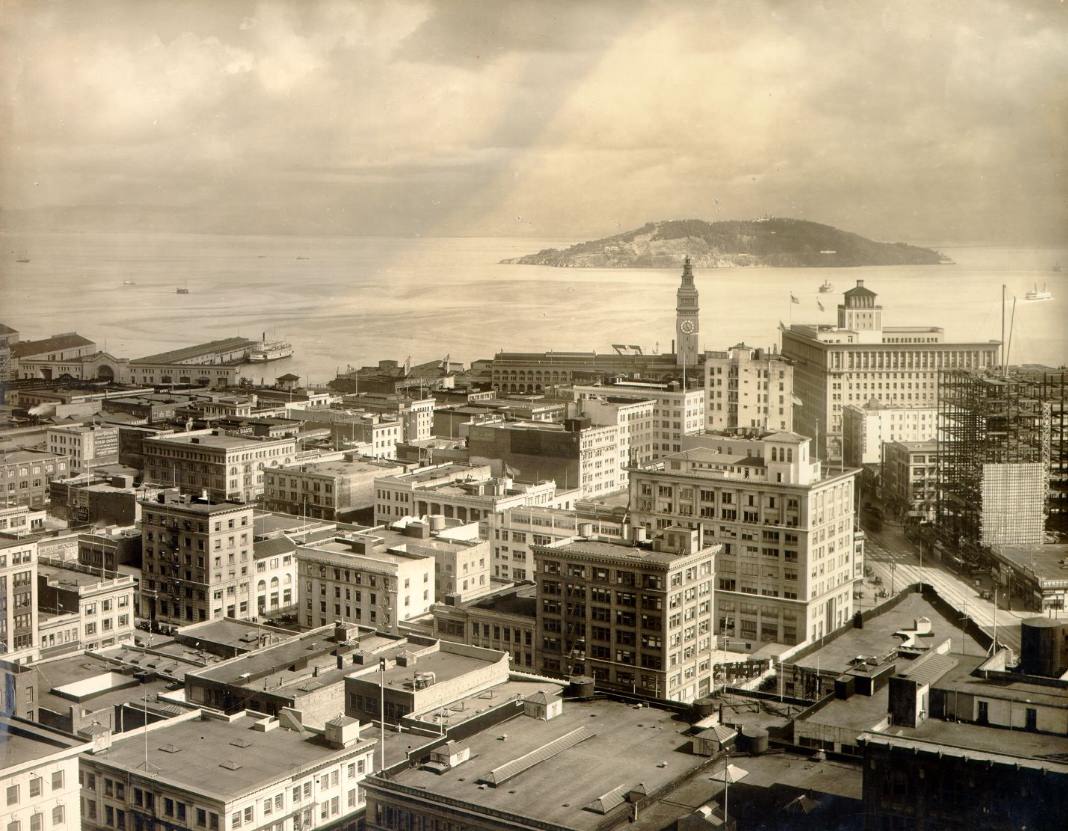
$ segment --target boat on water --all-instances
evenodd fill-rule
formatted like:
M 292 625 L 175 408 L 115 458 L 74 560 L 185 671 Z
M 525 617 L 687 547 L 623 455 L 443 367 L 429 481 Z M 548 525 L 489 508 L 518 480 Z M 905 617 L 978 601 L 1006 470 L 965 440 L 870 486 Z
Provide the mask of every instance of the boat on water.
M 122 284 L 124 287 L 135 286 L 136 286 L 136 282 L 132 280 L 124 280 Z
M 1038 287 L 1036 283 L 1033 289 L 1027 292 L 1025 296 L 1025 300 L 1030 301 L 1045 301 L 1053 299 L 1053 294 L 1047 289 L 1045 283 L 1040 291 Z
M 292 346 L 289 342 L 281 340 L 267 341 L 265 331 L 260 343 L 251 348 L 248 355 L 249 362 L 265 362 L 283 359 L 292 356 L 294 351 Z
M 179 287 L 177 288 L 176 289 L 176 294 L 189 294 L 190 292 L 189 288 L 183 287 Z
M 833 285 L 829 280 L 825 280 L 823 284 L 819 288 L 819 293 L 830 293 L 833 289 Z
M 31 262 L 32 261 L 28 258 L 18 258 L 17 260 L 16 258 L 16 263 L 26 264 Z

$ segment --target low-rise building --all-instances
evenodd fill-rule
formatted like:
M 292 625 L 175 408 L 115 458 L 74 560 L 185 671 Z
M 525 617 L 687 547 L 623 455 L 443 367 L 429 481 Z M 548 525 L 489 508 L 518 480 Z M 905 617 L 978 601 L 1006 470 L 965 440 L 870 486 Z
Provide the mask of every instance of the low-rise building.
M 78 473 L 88 469 L 95 465 L 108 464 L 117 464 L 119 460 L 118 428 L 94 425 L 79 425 L 50 428 L 47 432 L 47 448 L 49 452 L 68 459 L 68 469 L 73 473 Z
M 0 769 L 0 791 L 4 796 L 3 822 L 9 831 L 53 829 L 75 831 L 80 828 L 81 816 L 79 797 L 79 755 L 91 746 L 57 731 L 18 717 L 0 714 L 0 733 L 3 737 L 3 760 Z
M 405 466 L 377 459 L 349 456 L 335 460 L 295 464 L 280 468 L 267 469 L 264 474 L 264 504 L 268 510 L 315 518 L 340 521 L 372 521 L 375 503 L 375 480 L 380 477 L 399 474 L 405 470 Z
M 94 650 L 132 641 L 134 632 L 134 604 L 135 582 L 130 575 L 117 575 L 113 577 L 101 577 L 99 571 L 95 574 L 87 567 L 76 564 L 38 563 L 38 608 L 53 615 L 77 613 L 80 619 L 79 648 Z
M 146 767 L 144 745 L 139 735 L 115 740 L 106 752 L 84 755 L 81 762 L 82 796 L 86 806 L 82 827 L 87 831 L 142 826 L 146 820 L 168 826 L 215 831 L 296 827 L 309 830 L 356 831 L 356 813 L 364 807 L 362 780 L 371 771 L 376 740 L 361 737 L 361 724 L 343 717 L 334 718 L 320 730 L 281 727 L 278 720 L 249 710 L 227 715 L 198 710 L 148 728 L 150 764 Z
M 773 348 L 770 350 L 750 347 L 742 342 L 722 352 L 705 351 L 704 374 L 707 396 L 705 429 L 712 431 L 752 429 L 764 432 L 793 431 L 793 365 Z
M 363 393 L 352 396 L 346 396 L 343 403 L 347 406 L 354 406 L 367 412 L 380 414 L 400 420 L 403 426 L 401 441 L 417 441 L 430 438 L 433 434 L 434 410 L 436 402 L 433 397 L 425 397 L 415 398 L 397 394 L 369 393 Z
M 24 505 L 14 505 L 0 508 L 0 537 L 20 537 L 42 530 L 48 513 L 42 510 L 32 510 Z
M 254 602 L 250 604 L 258 617 L 272 617 L 295 612 L 297 603 L 297 587 L 296 544 L 287 536 L 281 535 L 273 538 L 254 541 L 255 585 L 251 590 Z
M 883 405 L 878 398 L 872 398 L 866 405 L 849 404 L 842 409 L 842 428 L 843 460 L 846 465 L 854 467 L 882 463 L 881 449 L 883 444 L 891 442 L 912 442 L 933 441 L 937 434 L 937 407 L 892 407 Z
M 542 672 L 556 676 L 590 675 L 601 686 L 679 701 L 692 701 L 711 692 L 713 679 L 715 559 L 722 547 L 702 544 L 700 530 L 670 528 L 650 546 L 632 545 L 581 536 L 535 547 L 539 649 Z
M 577 400 L 592 398 L 651 400 L 655 402 L 651 425 L 651 454 L 657 456 L 681 450 L 679 440 L 681 436 L 699 432 L 704 428 L 706 404 L 706 390 L 701 387 L 685 389 L 677 382 L 665 384 L 631 381 L 615 381 L 614 383 L 599 385 L 577 385 L 573 387 L 573 394 Z M 642 443 L 631 438 L 631 450 Z M 639 451 L 635 455 L 641 458 L 648 454 Z
M 408 717 L 416 717 L 442 709 L 462 698 L 477 694 L 507 681 L 509 677 L 508 655 L 504 652 L 445 641 L 438 641 L 416 653 L 404 652 L 386 662 L 383 671 L 350 675 L 345 680 L 346 716 L 369 722 L 382 716 L 387 723 L 395 724 Z
M 934 521 L 937 503 L 938 469 L 937 465 L 938 445 L 934 440 L 922 441 L 895 441 L 882 444 L 881 485 L 883 502 L 897 515 L 920 521 Z
M 435 558 L 427 553 L 415 550 L 417 539 L 381 526 L 300 545 L 297 550 L 299 621 L 304 626 L 322 626 L 337 619 L 394 632 L 400 622 L 426 613 L 435 601 Z
M 34 508 L 40 508 L 48 504 L 50 481 L 55 478 L 66 478 L 69 472 L 68 460 L 62 456 L 48 452 L 24 449 L 0 453 L 0 499 L 7 505 L 22 505 Z
M 199 432 L 145 438 L 142 443 L 145 467 L 145 481 L 179 487 L 183 492 L 199 494 L 205 491 L 211 499 L 253 502 L 263 494 L 265 469 L 292 464 L 296 451 L 294 438 L 268 439 L 230 435 L 214 431 Z
M 493 576 L 508 580 L 534 580 L 534 566 L 533 545 L 547 545 L 551 542 L 576 536 L 593 536 L 605 540 L 622 540 L 624 533 L 624 520 L 620 514 L 583 505 L 583 507 L 563 508 L 532 506 L 517 507 L 487 515 L 482 522 L 482 535 L 492 544 Z
M 578 496 L 577 491 L 560 491 L 555 481 L 540 480 L 532 484 L 519 483 L 507 476 L 493 477 L 489 464 L 469 465 L 446 463 L 376 480 L 375 523 L 382 524 L 407 516 L 439 515 L 464 522 L 479 522 L 492 513 L 515 507 L 534 505 L 568 507 Z
M 513 671 L 535 672 L 540 665 L 538 655 L 536 586 L 530 582 L 498 590 L 469 602 L 454 604 L 436 603 L 432 608 L 435 636 L 442 639 L 508 652 Z

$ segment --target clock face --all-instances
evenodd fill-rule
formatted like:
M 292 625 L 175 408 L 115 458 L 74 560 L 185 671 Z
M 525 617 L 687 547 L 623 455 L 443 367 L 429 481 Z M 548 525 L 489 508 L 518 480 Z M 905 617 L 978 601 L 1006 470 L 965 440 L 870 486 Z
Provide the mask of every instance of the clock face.
M 688 334 L 692 334 L 695 329 L 694 323 L 690 320 L 682 321 L 680 328 L 683 333 Z

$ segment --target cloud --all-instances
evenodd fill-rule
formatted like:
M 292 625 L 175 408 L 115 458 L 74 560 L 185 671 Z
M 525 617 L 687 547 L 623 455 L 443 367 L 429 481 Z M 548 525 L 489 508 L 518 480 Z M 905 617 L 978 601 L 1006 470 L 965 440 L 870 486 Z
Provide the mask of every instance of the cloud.
M 68 215 L 110 229 L 129 222 L 128 205 L 150 206 L 151 222 L 181 230 L 368 233 L 515 233 L 517 215 L 528 233 L 584 237 L 671 216 L 742 217 L 770 213 L 819 219 L 880 238 L 1064 241 L 1068 222 L 1068 38 L 1062 10 L 1043 4 L 988 1 L 937 4 L 677 2 L 345 2 L 104 0 L 99 4 L 13 4 L 1 25 L 2 124 L 11 140 L 0 147 L 0 202 L 8 214 L 51 222 Z

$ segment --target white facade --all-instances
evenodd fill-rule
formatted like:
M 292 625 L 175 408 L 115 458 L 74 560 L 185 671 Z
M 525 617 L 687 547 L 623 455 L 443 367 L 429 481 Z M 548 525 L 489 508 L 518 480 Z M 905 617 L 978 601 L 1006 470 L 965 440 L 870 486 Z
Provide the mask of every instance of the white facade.
M 755 429 L 763 431 L 793 431 L 793 366 L 776 352 L 748 347 L 743 342 L 724 352 L 706 352 L 704 367 L 707 401 L 705 409 L 705 429 L 712 431 L 743 429 Z
M 48 737 L 48 733 L 35 725 L 4 719 L 0 723 L 4 736 L 4 766 L 0 773 L 0 814 L 5 831 L 81 831 L 81 816 L 79 798 L 79 755 L 88 745 L 71 742 L 71 747 L 63 747 L 61 736 Z
M 0 596 L 4 601 L 0 611 L 0 658 L 21 664 L 38 658 L 39 630 L 37 571 L 37 543 L 32 541 L 25 542 L 0 540 Z
M 576 385 L 573 390 L 576 401 L 597 398 L 643 400 L 652 400 L 654 404 L 650 427 L 651 436 L 648 440 L 632 435 L 630 441 L 632 451 L 638 446 L 640 460 L 681 451 L 680 436 L 696 434 L 703 429 L 705 419 L 706 389 L 700 388 L 683 390 L 679 384 L 659 384 L 622 381 L 608 385 Z M 652 444 L 648 452 L 641 452 L 641 446 L 646 443 Z
M 916 442 L 934 440 L 937 434 L 937 407 L 884 407 L 875 399 L 862 406 L 853 404 L 845 406 L 843 412 L 842 431 L 844 464 L 855 466 L 881 463 L 882 444 L 896 442 Z

